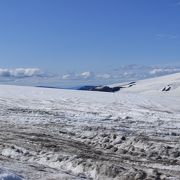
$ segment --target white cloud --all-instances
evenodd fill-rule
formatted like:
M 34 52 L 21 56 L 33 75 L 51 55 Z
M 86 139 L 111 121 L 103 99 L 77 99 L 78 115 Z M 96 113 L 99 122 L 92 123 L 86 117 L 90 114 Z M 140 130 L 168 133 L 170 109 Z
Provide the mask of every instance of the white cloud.
M 98 78 L 107 79 L 111 78 L 111 75 L 109 74 L 98 74 L 96 77 Z
M 7 69 L 0 69 L 0 77 L 7 77 L 11 76 L 11 72 Z
M 177 35 L 173 34 L 167 34 L 159 33 L 161 34 L 157 34 L 156 37 L 159 39 L 177 39 L 179 37 Z
M 87 71 L 80 73 L 75 73 L 77 74 L 74 73 L 64 74 L 62 77 L 63 80 L 83 80 L 92 79 L 94 77 L 94 73 L 89 71 Z
M 154 69 L 149 72 L 149 74 L 154 75 L 163 74 L 170 73 L 179 72 L 180 70 L 180 69 L 176 68 L 168 68 L 162 69 L 164 68 L 156 68 L 158 69 Z
M 62 77 L 63 80 L 67 80 L 72 79 L 71 74 L 64 74 Z
M 94 74 L 92 72 L 88 71 L 86 72 L 84 72 L 79 75 L 80 78 L 85 79 L 89 79 L 94 77 Z
M 124 72 L 123 75 L 124 77 L 133 76 L 135 74 L 131 71 L 127 72 Z
M 18 78 L 23 77 L 30 77 L 40 75 L 41 73 L 40 69 L 36 68 L 24 68 L 8 69 L 0 68 L 0 77 L 14 77 Z

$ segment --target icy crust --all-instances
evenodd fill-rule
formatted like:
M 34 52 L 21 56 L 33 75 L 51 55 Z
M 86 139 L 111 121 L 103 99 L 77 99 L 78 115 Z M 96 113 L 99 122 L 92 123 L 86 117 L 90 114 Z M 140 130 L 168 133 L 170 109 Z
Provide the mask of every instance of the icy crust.
M 0 180 L 22 180 L 22 178 L 11 172 L 2 168 L 0 168 Z
M 0 175 L 7 175 L 11 177 L 27 179 L 64 179 L 127 180 L 135 180 L 171 179 L 175 180 L 180 179 L 180 113 L 179 74 L 159 78 L 136 82 L 134 86 L 125 88 L 121 91 L 117 93 L 88 92 L 65 90 L 61 90 L 12 86 L 0 86 L 0 163 L 2 167 L 13 170 L 14 174 L 1 168 Z M 162 91 L 163 87 L 171 85 L 170 91 Z

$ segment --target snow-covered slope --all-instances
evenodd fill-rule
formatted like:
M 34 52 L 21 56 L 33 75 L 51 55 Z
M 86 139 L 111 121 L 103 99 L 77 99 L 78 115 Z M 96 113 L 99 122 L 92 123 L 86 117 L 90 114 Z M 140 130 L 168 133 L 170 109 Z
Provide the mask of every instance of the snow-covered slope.
M 5 168 L 13 170 L 19 177 L 23 176 L 26 179 L 90 179 L 88 178 L 97 179 L 151 179 L 155 178 L 164 179 L 178 179 L 180 176 L 180 107 L 180 73 L 175 74 L 162 77 L 138 81 L 133 86 L 121 89 L 119 92 L 111 93 L 71 90 L 64 90 L 16 86 L 0 85 L 0 164 Z M 162 91 L 166 86 L 171 87 L 169 91 Z
M 122 88 L 122 92 L 131 93 L 135 93 L 143 95 L 148 98 L 154 101 L 155 102 L 159 103 L 163 106 L 167 107 L 167 108 L 176 110 L 180 112 L 180 88 L 180 73 L 175 73 L 177 74 L 168 75 L 156 78 L 147 79 L 145 80 L 137 81 L 135 85 L 129 88 L 123 89 Z M 169 90 L 167 91 L 163 91 L 163 89 L 168 89 L 169 87 Z
M 161 93 L 163 88 L 166 86 L 170 85 L 172 88 L 169 94 L 171 95 L 178 96 L 180 95 L 180 73 L 175 73 L 177 74 L 173 74 L 159 77 L 143 80 L 137 81 L 135 86 L 133 86 L 127 90 L 127 89 L 124 91 L 132 92 L 136 92 L 146 94 L 159 94 Z

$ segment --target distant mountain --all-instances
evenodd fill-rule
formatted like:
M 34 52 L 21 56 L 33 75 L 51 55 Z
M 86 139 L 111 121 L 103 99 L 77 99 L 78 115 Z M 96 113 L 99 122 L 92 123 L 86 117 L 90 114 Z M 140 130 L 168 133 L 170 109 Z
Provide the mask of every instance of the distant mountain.
M 97 87 L 99 86 L 83 86 L 81 87 L 77 90 L 82 90 L 91 91 Z

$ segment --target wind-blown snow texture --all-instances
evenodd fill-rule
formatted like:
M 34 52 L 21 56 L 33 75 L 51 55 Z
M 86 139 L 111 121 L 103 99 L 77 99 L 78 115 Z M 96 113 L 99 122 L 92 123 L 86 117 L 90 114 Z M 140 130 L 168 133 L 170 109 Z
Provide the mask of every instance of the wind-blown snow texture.
M 116 93 L 110 93 L 68 90 L 45 89 L 41 88 L 0 85 L 0 162 L 2 168 L 10 170 L 6 173 L 12 175 L 26 179 L 116 179 L 180 179 L 180 77 L 180 73 L 171 75 L 136 82 L 134 86 L 123 89 Z M 162 91 L 166 86 L 170 87 L 170 91 Z M 4 172 L 0 170 L 1 178 Z M 7 173 L 13 170 L 14 173 Z

